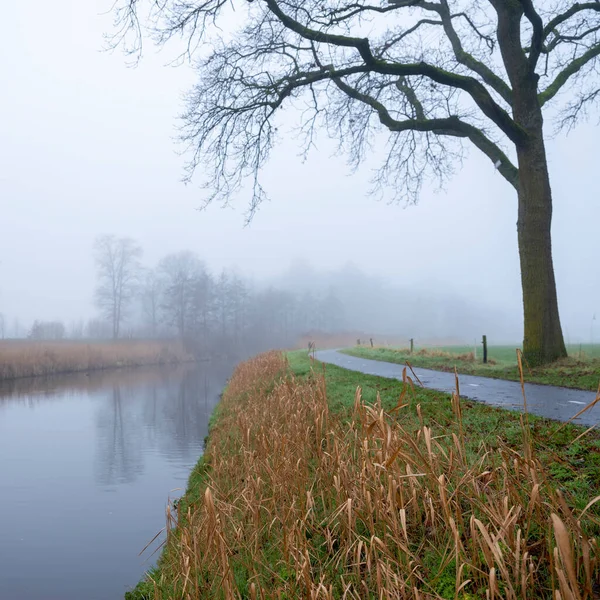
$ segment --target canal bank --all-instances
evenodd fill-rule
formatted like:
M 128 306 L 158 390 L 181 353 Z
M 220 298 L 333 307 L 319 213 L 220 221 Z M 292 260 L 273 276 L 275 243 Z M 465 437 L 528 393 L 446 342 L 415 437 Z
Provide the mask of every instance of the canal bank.
M 129 598 L 320 598 L 361 597 L 367 592 L 379 597 L 459 598 L 466 600 L 513 589 L 515 596 L 545 597 L 592 592 L 598 575 L 600 515 L 595 499 L 600 493 L 600 436 L 580 428 L 530 416 L 523 421 L 514 413 L 433 391 L 414 389 L 410 383 L 376 377 L 310 361 L 305 352 L 288 353 L 289 364 L 277 353 L 263 355 L 238 366 L 219 405 L 202 462 L 197 465 L 178 511 L 178 526 L 172 530 L 157 567 Z

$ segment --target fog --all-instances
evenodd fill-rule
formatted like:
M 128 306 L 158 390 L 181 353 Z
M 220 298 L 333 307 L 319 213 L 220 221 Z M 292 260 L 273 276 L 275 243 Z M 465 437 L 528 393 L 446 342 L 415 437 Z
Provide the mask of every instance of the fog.
M 482 156 L 472 151 L 445 190 L 424 189 L 419 205 L 404 207 L 368 196 L 376 155 L 353 175 L 333 142 L 322 136 L 304 163 L 296 139 L 289 133 L 275 150 L 261 180 L 271 200 L 263 205 L 248 226 L 245 219 L 249 192 L 238 194 L 226 208 L 215 205 L 199 212 L 205 193 L 196 182 L 186 186 L 181 182 L 185 160 L 175 139 L 182 94 L 196 78 L 188 66 L 167 66 L 173 56 L 146 45 L 143 60 L 133 69 L 121 52 L 107 52 L 103 34 L 112 29 L 111 3 L 58 0 L 5 3 L 0 41 L 0 203 L 3 225 L 0 241 L 0 312 L 4 315 L 7 336 L 27 331 L 34 319 L 72 321 L 95 318 L 94 291 L 96 280 L 92 248 L 97 235 L 110 234 L 134 238 L 144 249 L 143 264 L 152 268 L 166 255 L 184 250 L 193 251 L 216 276 L 224 269 L 239 272 L 256 287 L 289 289 L 300 298 L 308 292 L 325 295 L 331 290 L 344 304 L 343 328 L 385 334 L 470 340 L 484 332 L 500 341 L 517 342 L 522 334 L 522 311 L 516 232 L 516 195 Z M 595 119 L 547 142 L 554 197 L 554 255 L 562 322 L 567 343 L 588 342 L 594 337 L 592 315 L 600 313 L 597 239 L 600 210 L 597 179 L 598 133 Z M 296 117 L 291 109 L 282 120 L 290 132 Z

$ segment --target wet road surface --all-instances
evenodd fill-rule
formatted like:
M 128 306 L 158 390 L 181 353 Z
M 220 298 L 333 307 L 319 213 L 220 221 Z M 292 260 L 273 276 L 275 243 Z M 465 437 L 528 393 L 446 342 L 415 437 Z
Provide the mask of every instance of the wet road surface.
M 525 383 L 528 412 L 536 415 L 561 421 L 567 421 L 596 398 L 595 392 Z M 523 411 L 523 398 L 520 383 L 509 381 L 469 375 L 459 375 L 460 396 L 491 405 L 517 411 Z M 336 350 L 325 350 L 316 352 L 315 356 L 317 360 L 350 370 L 372 375 L 401 380 L 404 365 L 366 359 L 343 354 Z M 455 374 L 420 368 L 413 369 L 425 388 L 450 393 L 455 389 Z M 600 402 L 572 421 L 573 423 L 585 426 L 591 426 L 600 422 Z

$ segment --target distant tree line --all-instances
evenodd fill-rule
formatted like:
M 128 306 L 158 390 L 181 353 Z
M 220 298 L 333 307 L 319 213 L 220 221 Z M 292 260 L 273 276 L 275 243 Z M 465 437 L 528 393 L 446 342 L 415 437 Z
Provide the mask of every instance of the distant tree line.
M 202 352 L 255 351 L 259 349 L 289 345 L 303 333 L 312 329 L 332 331 L 344 328 L 342 303 L 332 291 L 317 296 L 296 294 L 279 288 L 256 286 L 237 272 L 225 270 L 219 273 L 212 273 L 198 255 L 188 250 L 166 255 L 153 267 L 142 266 L 142 247 L 132 239 L 103 236 L 95 240 L 94 251 L 97 272 L 96 303 L 102 317 L 87 324 L 87 336 L 100 338 L 177 336 Z
M 257 283 L 236 270 L 213 271 L 193 252 L 184 250 L 164 256 L 153 265 L 144 265 L 142 249 L 133 239 L 104 236 L 93 245 L 96 268 L 95 302 L 99 313 L 90 320 L 77 319 L 64 324 L 54 321 L 36 320 L 31 328 L 13 318 L 6 320 L 6 337 L 39 339 L 106 339 L 179 337 L 202 352 L 248 354 L 268 348 L 293 346 L 299 340 L 320 339 L 319 334 L 353 333 L 381 344 L 395 337 L 468 342 L 479 339 L 484 331 L 493 339 L 510 344 L 521 335 L 520 324 L 503 311 L 446 290 L 407 284 L 397 278 L 395 284 L 365 272 L 351 264 L 330 271 L 314 268 L 304 260 L 295 260 L 287 270 L 266 282 Z M 0 319 L 0 335 L 5 332 Z

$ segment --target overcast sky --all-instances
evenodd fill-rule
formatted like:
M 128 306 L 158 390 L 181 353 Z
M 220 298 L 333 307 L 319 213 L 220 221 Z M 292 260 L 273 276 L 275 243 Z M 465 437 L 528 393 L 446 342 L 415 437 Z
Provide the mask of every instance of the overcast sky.
M 104 233 L 132 236 L 145 248 L 144 262 L 150 266 L 166 253 L 188 248 L 198 253 L 211 268 L 235 267 L 259 279 L 276 275 L 298 256 L 326 269 L 350 262 L 391 282 L 413 283 L 448 290 L 515 313 L 515 323 L 521 323 L 521 299 L 516 234 L 516 196 L 509 186 L 475 150 L 446 190 L 438 195 L 426 189 L 418 206 L 405 208 L 368 198 L 370 171 L 366 168 L 351 176 L 343 158 L 333 156 L 336 147 L 323 137 L 305 165 L 292 138 L 277 148 L 264 174 L 264 184 L 272 201 L 262 207 L 249 227 L 244 227 L 245 196 L 231 208 L 196 211 L 203 198 L 199 185 L 182 185 L 184 161 L 174 140 L 182 93 L 193 83 L 195 74 L 189 69 L 165 66 L 169 58 L 148 46 L 140 66 L 130 69 L 122 53 L 103 52 L 103 33 L 111 30 L 112 16 L 101 12 L 111 4 L 78 0 L 32 0 L 4 3 L 0 40 L 0 201 L 3 226 L 0 241 L 0 309 L 10 324 L 17 315 L 25 323 L 36 317 L 70 320 L 93 315 L 94 274 L 91 250 L 94 237 Z M 554 253 L 562 318 L 566 339 L 589 341 L 592 315 L 600 310 L 598 156 L 600 132 L 594 121 L 548 143 L 554 198 Z

